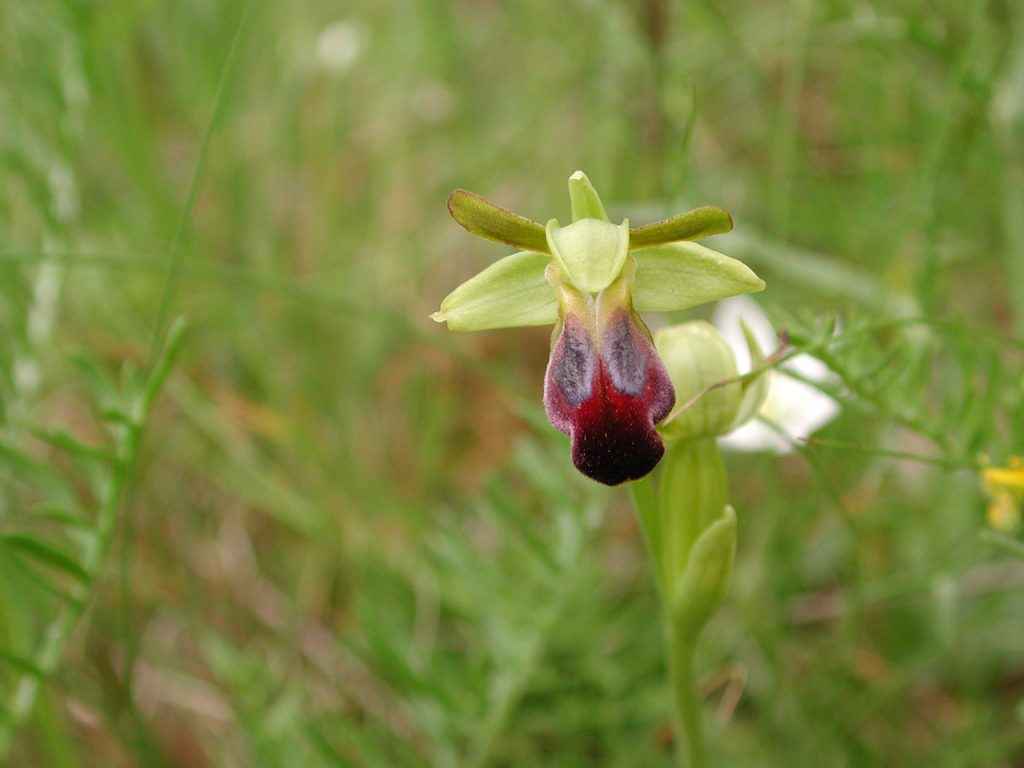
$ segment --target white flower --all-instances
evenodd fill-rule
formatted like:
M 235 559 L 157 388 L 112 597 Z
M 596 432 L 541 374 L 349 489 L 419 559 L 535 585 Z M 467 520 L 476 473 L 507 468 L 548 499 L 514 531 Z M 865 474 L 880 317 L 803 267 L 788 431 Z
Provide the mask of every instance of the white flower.
M 835 418 L 841 408 L 835 400 L 809 384 L 785 374 L 789 370 L 808 380 L 821 383 L 833 381 L 835 377 L 823 362 L 807 354 L 801 354 L 791 359 L 772 372 L 767 397 L 758 414 L 779 427 L 792 439 L 809 436 Z M 778 341 L 774 328 L 765 314 L 753 300 L 743 295 L 719 301 L 712 322 L 734 350 L 741 371 L 750 369 L 750 361 L 740 322 L 741 317 L 767 355 L 777 347 Z M 741 451 L 768 451 L 780 454 L 792 452 L 792 444 L 774 429 L 758 419 L 754 419 L 719 440 L 723 448 Z
M 321 32 L 316 45 L 316 54 L 319 65 L 327 72 L 334 75 L 340 75 L 349 70 L 362 54 L 366 45 L 368 34 L 364 26 L 356 22 L 342 20 L 331 24 Z

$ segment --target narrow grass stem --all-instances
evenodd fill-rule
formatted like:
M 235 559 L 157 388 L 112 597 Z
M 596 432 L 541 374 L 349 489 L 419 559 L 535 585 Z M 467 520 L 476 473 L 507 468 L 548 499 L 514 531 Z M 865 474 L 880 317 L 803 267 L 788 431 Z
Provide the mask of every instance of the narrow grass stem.
M 183 248 L 192 214 L 203 178 L 209 156 L 212 139 L 223 112 L 229 85 L 236 70 L 242 47 L 252 15 L 253 2 L 249 2 L 244 8 L 223 65 L 214 98 L 211 114 L 204 133 L 195 166 L 175 229 L 167 262 L 164 285 L 156 315 L 148 360 L 150 366 L 155 364 L 176 299 L 183 256 Z

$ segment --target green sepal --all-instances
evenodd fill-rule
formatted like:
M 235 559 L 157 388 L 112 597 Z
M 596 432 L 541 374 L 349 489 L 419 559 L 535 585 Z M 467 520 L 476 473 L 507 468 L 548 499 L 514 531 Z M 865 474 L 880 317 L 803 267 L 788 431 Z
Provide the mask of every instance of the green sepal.
M 678 642 L 694 643 L 708 621 L 721 605 L 727 594 L 731 578 L 735 556 L 736 534 L 736 516 L 732 507 L 726 504 L 720 517 L 707 527 L 698 538 L 690 552 L 684 571 L 674 586 L 671 605 L 671 618 L 674 634 Z
M 579 290 L 596 295 L 609 286 L 620 274 L 628 253 L 628 220 L 618 226 L 593 218 L 585 218 L 561 228 L 555 219 L 549 220 L 546 230 L 550 250 L 568 280 Z
M 597 219 L 607 222 L 609 219 L 603 204 L 597 192 L 583 171 L 579 170 L 570 175 L 568 183 L 572 212 L 572 222 L 587 218 Z
M 760 410 L 766 399 L 769 391 L 771 372 L 767 370 L 740 383 L 743 391 L 742 399 L 734 421 L 730 430 L 743 424 L 749 420 Z M 748 349 L 751 363 L 751 370 L 756 369 L 763 361 L 765 356 L 754 335 L 745 322 L 741 318 L 740 323 Z
M 634 306 L 640 311 L 667 311 L 683 309 L 736 295 L 761 291 L 766 285 L 742 262 L 695 243 L 680 242 L 632 251 L 638 266 L 633 293 Z
M 525 250 L 505 257 L 460 285 L 443 300 L 440 311 L 431 315 L 432 320 L 447 323 L 449 329 L 455 331 L 469 331 L 508 327 L 539 326 L 553 324 L 557 318 L 557 303 L 555 290 L 545 277 L 545 269 L 551 262 L 551 257 L 545 254 Z
M 723 209 L 712 206 L 705 206 L 656 222 L 630 230 L 630 249 L 644 248 L 676 242 L 694 240 L 704 237 L 731 231 L 733 224 L 730 214 Z
M 448 209 L 453 218 L 468 231 L 486 239 L 507 244 L 522 250 L 549 253 L 544 227 L 538 223 L 502 208 L 482 197 L 462 189 L 456 189 L 448 197 Z

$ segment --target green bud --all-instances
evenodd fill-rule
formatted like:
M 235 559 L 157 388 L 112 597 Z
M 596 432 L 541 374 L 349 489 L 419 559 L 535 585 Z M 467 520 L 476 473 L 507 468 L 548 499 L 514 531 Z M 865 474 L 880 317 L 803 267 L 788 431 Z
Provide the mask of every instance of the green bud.
M 655 345 L 666 367 L 676 392 L 676 409 L 661 425 L 662 434 L 671 438 L 690 439 L 722 435 L 733 427 L 742 402 L 743 389 L 738 382 L 712 387 L 722 381 L 735 378 L 738 374 L 734 355 L 728 345 L 714 327 L 704 321 L 696 321 L 660 330 L 655 336 Z
M 658 534 L 663 546 L 661 578 L 666 596 L 670 596 L 686 567 L 695 543 L 706 529 L 722 516 L 722 511 L 728 502 L 728 481 L 721 453 L 714 437 L 670 441 L 666 450 L 659 484 L 661 529 Z
M 731 577 L 735 555 L 736 529 L 736 515 L 731 506 L 725 506 L 720 517 L 702 532 L 689 554 L 684 571 L 676 583 L 672 594 L 671 615 L 673 630 L 678 642 L 693 643 L 709 619 L 721 605 L 727 593 Z

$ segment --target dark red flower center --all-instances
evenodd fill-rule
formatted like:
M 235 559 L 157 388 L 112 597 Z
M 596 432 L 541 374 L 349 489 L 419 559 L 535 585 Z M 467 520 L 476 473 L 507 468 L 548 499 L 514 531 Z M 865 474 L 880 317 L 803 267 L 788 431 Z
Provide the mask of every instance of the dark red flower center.
M 654 426 L 672 410 L 675 400 L 672 384 L 651 342 L 628 309 L 617 309 L 600 335 L 600 351 L 595 346 L 592 333 L 578 316 L 568 314 L 552 351 L 545 378 L 544 405 L 551 424 L 571 437 L 573 463 L 583 474 L 607 485 L 615 485 L 645 476 L 655 467 L 664 452 L 664 446 Z

